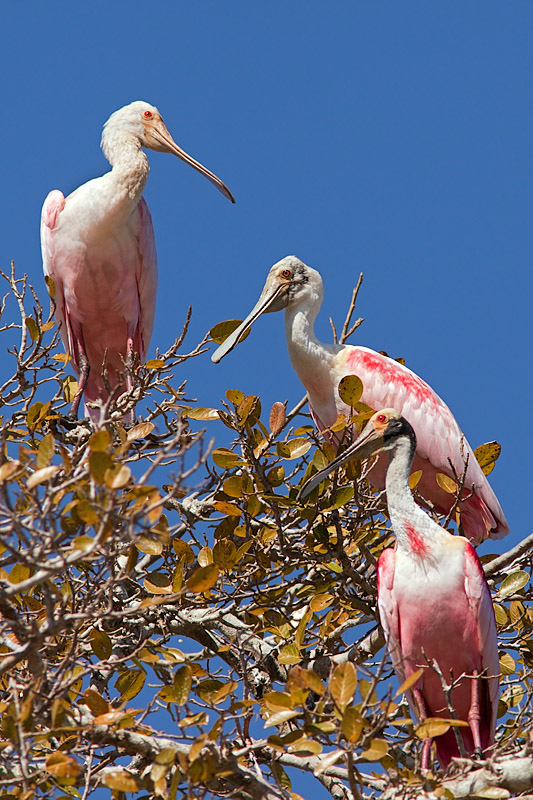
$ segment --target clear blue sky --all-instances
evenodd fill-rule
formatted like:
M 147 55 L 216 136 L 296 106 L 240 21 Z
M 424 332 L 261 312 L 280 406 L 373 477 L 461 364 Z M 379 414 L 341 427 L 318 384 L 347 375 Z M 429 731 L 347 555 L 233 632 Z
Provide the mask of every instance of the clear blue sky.
M 530 342 L 532 283 L 531 266 L 533 6 L 526 2 L 334 2 L 124 2 L 75 3 L 11 4 L 3 8 L 3 194 L 0 244 L 3 267 L 12 259 L 43 290 L 38 232 L 41 202 L 52 187 L 66 192 L 108 168 L 99 146 L 102 125 L 112 111 L 136 98 L 157 104 L 177 142 L 223 178 L 238 202 L 233 207 L 204 179 L 173 156 L 150 153 L 152 169 L 145 194 L 154 218 L 160 270 L 158 305 L 152 345 L 166 348 L 177 333 L 189 302 L 194 311 L 190 345 L 220 319 L 242 317 L 255 301 L 269 266 L 291 252 L 322 272 L 327 290 L 317 333 L 330 339 L 328 315 L 341 322 L 360 269 L 366 274 L 358 311 L 366 320 L 353 341 L 400 356 L 448 402 L 473 446 L 494 437 L 503 444 L 503 455 L 491 479 L 511 524 L 513 541 L 530 532 L 529 496 L 532 389 Z M 217 367 L 206 356 L 191 365 L 189 391 L 204 405 L 216 405 L 227 387 L 261 395 L 266 405 L 277 399 L 297 402 L 303 391 L 288 362 L 281 313 L 262 318 L 247 341 Z
M 366 274 L 357 312 L 367 319 L 353 341 L 400 356 L 447 401 L 473 446 L 496 437 L 504 451 L 491 479 L 513 530 L 504 548 L 530 533 L 532 388 L 530 335 L 532 296 L 532 166 L 533 4 L 524 1 L 364 2 L 359 0 L 270 2 L 219 1 L 48 3 L 9 3 L 2 7 L 3 187 L 0 246 L 3 269 L 13 257 L 20 272 L 28 272 L 45 297 L 39 246 L 39 211 L 45 195 L 54 187 L 66 192 L 108 169 L 99 146 L 102 125 L 112 111 L 137 98 L 157 104 L 177 142 L 227 182 L 238 202 L 233 207 L 206 181 L 172 156 L 150 153 L 151 172 L 145 194 L 154 219 L 161 274 L 153 344 L 165 349 L 179 331 L 189 302 L 194 309 L 190 346 L 218 320 L 243 317 L 256 299 L 270 265 L 292 252 L 323 273 L 326 295 L 317 333 L 329 340 L 328 315 L 341 322 L 360 269 Z M 303 393 L 288 361 L 281 314 L 262 318 L 247 341 L 217 367 L 205 355 L 175 379 L 190 378 L 189 391 L 203 405 L 216 406 L 228 387 L 262 395 L 266 407 L 275 400 L 297 401 Z

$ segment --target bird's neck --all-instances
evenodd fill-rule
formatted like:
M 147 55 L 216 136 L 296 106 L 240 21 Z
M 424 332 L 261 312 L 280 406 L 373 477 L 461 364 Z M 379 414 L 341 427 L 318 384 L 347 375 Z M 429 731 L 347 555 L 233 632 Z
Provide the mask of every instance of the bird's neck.
M 396 536 L 398 549 L 423 556 L 427 554 L 438 541 L 440 536 L 444 534 L 442 530 L 414 501 L 409 484 L 409 475 L 415 452 L 415 443 L 407 437 L 400 437 L 390 453 L 386 477 L 387 503 L 392 526 Z
M 131 137 L 114 136 L 110 133 L 103 143 L 104 152 L 112 167 L 110 178 L 115 185 L 118 193 L 122 195 L 125 193 L 132 203 L 136 204 L 140 200 L 148 177 L 149 169 L 148 159 L 140 144 L 139 140 Z
M 285 312 L 285 327 L 290 360 L 299 378 L 310 393 L 310 387 L 315 383 L 319 383 L 325 379 L 325 373 L 329 377 L 331 373 L 331 362 L 338 347 L 327 345 L 318 340 L 314 331 L 314 323 L 320 307 L 320 298 L 317 297 L 314 302 L 288 307 Z

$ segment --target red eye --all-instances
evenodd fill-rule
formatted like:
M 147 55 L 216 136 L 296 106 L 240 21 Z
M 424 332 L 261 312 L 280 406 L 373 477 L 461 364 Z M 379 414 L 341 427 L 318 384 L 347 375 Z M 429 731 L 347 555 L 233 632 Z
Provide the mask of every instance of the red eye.
M 291 276 L 291 272 L 289 269 L 285 269 L 281 271 L 281 276 L 286 279 L 290 278 Z
M 386 417 L 384 414 L 380 414 L 379 416 L 378 414 L 377 420 L 378 422 L 383 423 L 386 421 Z
M 145 119 L 149 119 L 153 118 L 153 114 L 151 111 L 147 110 L 143 112 L 143 115 Z

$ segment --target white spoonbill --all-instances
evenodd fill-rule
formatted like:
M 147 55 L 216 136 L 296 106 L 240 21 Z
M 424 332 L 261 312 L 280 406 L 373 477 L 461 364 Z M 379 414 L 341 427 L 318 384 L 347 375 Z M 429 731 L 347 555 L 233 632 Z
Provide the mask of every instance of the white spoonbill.
M 106 400 L 109 392 L 101 374 L 104 362 L 107 375 L 107 385 L 116 396 L 130 388 L 131 381 L 123 376 L 134 352 L 143 361 L 149 344 L 154 320 L 157 283 L 157 266 L 153 226 L 147 205 L 142 196 L 149 172 L 148 159 L 142 147 L 174 154 L 205 176 L 233 203 L 233 195 L 220 179 L 186 153 L 174 142 L 157 108 L 143 101 L 135 101 L 113 113 L 104 126 L 101 147 L 112 167 L 111 171 L 82 185 L 66 198 L 60 190 L 51 191 L 44 202 L 41 220 L 41 241 L 44 273 L 55 283 L 56 318 L 64 345 L 79 379 L 79 387 L 69 414 L 76 418 L 82 393 L 87 401 Z
M 297 374 L 307 391 L 311 413 L 319 430 L 323 431 L 333 425 L 340 413 L 349 418 L 350 410 L 339 397 L 338 384 L 345 375 L 356 374 L 363 383 L 362 402 L 374 409 L 395 405 L 414 427 L 418 442 L 414 465 L 414 471 L 423 470 L 417 490 L 440 513 L 447 514 L 454 504 L 454 497 L 442 489 L 435 479 L 438 472 L 454 478 L 450 461 L 458 477 L 464 473 L 464 457 L 469 456 L 462 500 L 459 507 L 462 527 L 467 537 L 477 544 L 487 538 L 501 538 L 510 531 L 499 502 L 450 410 L 438 395 L 418 375 L 399 363 L 366 347 L 321 343 L 314 334 L 314 322 L 323 300 L 323 284 L 320 274 L 294 256 L 288 256 L 274 265 L 270 271 L 258 302 L 243 322 L 218 348 L 212 356 L 212 361 L 218 362 L 235 347 L 241 336 L 261 314 L 285 309 L 285 324 L 290 360 Z M 369 476 L 373 485 L 383 489 L 387 462 L 381 457 Z
M 384 409 L 373 415 L 361 434 L 348 450 L 315 475 L 302 487 L 301 496 L 305 496 L 330 472 L 350 459 L 363 459 L 383 450 L 390 451 L 386 477 L 386 492 L 389 513 L 397 544 L 383 551 L 378 562 L 378 609 L 392 663 L 401 684 L 422 667 L 423 671 L 408 694 L 411 707 L 420 720 L 430 717 L 451 718 L 441 679 L 432 665 L 436 662 L 446 683 L 453 686 L 450 697 L 457 718 L 468 723 L 469 727 L 457 727 L 467 754 L 488 756 L 494 742 L 499 686 L 499 664 L 496 626 L 490 591 L 478 556 L 467 538 L 448 534 L 415 504 L 409 486 L 409 474 L 417 446 L 415 433 L 411 425 L 394 409 Z M 446 768 L 452 757 L 460 755 L 454 732 L 450 730 L 434 738 L 441 767 Z M 422 751 L 422 769 L 428 769 L 431 739 L 425 739 Z

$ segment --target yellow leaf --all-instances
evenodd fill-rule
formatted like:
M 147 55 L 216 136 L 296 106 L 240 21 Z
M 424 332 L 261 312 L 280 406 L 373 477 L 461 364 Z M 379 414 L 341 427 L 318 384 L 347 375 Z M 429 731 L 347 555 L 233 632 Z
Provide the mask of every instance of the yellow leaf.
M 96 628 L 93 628 L 91 632 L 91 647 L 96 656 L 103 661 L 107 660 L 111 656 L 112 650 L 112 645 L 111 640 L 107 633 Z
M 107 470 L 113 466 L 113 461 L 109 454 L 103 451 L 96 450 L 98 451 L 91 452 L 89 458 L 89 467 L 91 476 L 99 485 L 104 483 Z
M 287 709 L 275 713 L 269 717 L 264 726 L 265 728 L 279 725 L 299 715 L 299 711 Z
M 239 405 L 243 401 L 245 396 L 243 392 L 239 390 L 227 390 L 225 393 L 226 397 L 229 401 L 235 405 Z
M 404 693 L 416 684 L 419 679 L 424 672 L 424 668 L 420 668 L 413 673 L 404 681 L 396 692 L 394 697 L 396 697 Z
M 312 611 L 318 611 L 322 610 L 330 605 L 334 599 L 333 595 L 327 593 L 323 594 L 315 595 L 311 600 L 309 605 Z
M 216 501 L 212 504 L 214 508 L 221 513 L 231 516 L 235 516 L 239 517 L 242 513 L 242 509 L 235 505 L 224 501 Z
M 87 689 L 83 694 L 83 702 L 88 706 L 95 716 L 109 712 L 109 704 L 99 693 L 92 689 Z
M 55 475 L 63 469 L 57 465 L 43 468 L 35 471 L 28 479 L 26 483 L 28 490 L 51 479 Z
M 282 648 L 278 656 L 278 662 L 281 664 L 289 665 L 298 663 L 303 659 L 296 644 L 291 643 Z
M 173 687 L 176 695 L 176 701 L 179 705 L 183 705 L 187 700 L 191 690 L 192 684 L 192 671 L 189 665 L 182 665 L 177 671 L 174 677 Z
M 144 581 L 144 588 L 152 594 L 172 594 L 172 585 L 170 579 L 164 574 L 156 572 L 153 572 L 148 574 Z
M 342 710 L 344 709 L 353 698 L 357 685 L 357 675 L 354 665 L 348 661 L 336 666 L 330 678 L 329 685 L 330 694 Z
M 37 324 L 33 318 L 30 316 L 25 318 L 25 323 L 31 338 L 34 342 L 39 338 L 39 329 Z
M 47 290 L 50 297 L 50 298 L 54 299 L 56 294 L 56 289 L 55 284 L 53 280 L 50 276 L 46 275 L 44 279 L 46 284 Z
M 344 735 L 348 742 L 355 743 L 359 740 L 363 729 L 363 720 L 358 710 L 353 706 L 349 706 L 344 712 L 341 723 L 341 728 Z
M 513 658 L 507 653 L 503 653 L 499 660 L 500 671 L 503 676 L 510 675 L 514 673 L 516 668 L 516 664 Z
M 72 403 L 77 393 L 79 388 L 79 384 L 73 376 L 66 375 L 62 382 L 62 390 L 64 398 L 67 403 Z
M 105 483 L 109 488 L 116 489 L 123 488 L 129 481 L 131 477 L 131 469 L 126 465 L 115 464 L 105 471 L 104 479 Z
M 369 761 L 378 761 L 388 754 L 388 745 L 385 740 L 376 738 L 376 739 L 371 740 L 369 747 L 361 753 L 361 757 Z
M 175 553 L 178 558 L 185 558 L 185 563 L 189 564 L 193 563 L 195 559 L 193 551 L 189 544 L 179 539 L 175 538 L 172 541 L 172 546 Z
M 415 488 L 418 484 L 422 476 L 422 470 L 417 470 L 410 475 L 409 480 L 409 486 L 411 490 Z
M 37 468 L 40 469 L 47 467 L 49 465 L 54 453 L 55 444 L 53 434 L 49 433 L 44 436 L 39 445 L 38 450 L 36 464 Z
M 436 473 L 436 480 L 439 486 L 446 492 L 454 495 L 457 493 L 458 487 L 456 483 L 453 479 L 446 475 L 442 473 Z
M 338 392 L 341 399 L 346 405 L 353 408 L 360 400 L 363 390 L 363 384 L 360 378 L 355 375 L 347 375 L 340 380 L 338 387 Z
M 219 419 L 219 414 L 217 409 L 211 408 L 199 408 L 188 408 L 183 410 L 183 416 L 191 419 L 203 421 L 210 421 L 214 420 Z
M 213 552 L 209 546 L 205 546 L 198 552 L 198 562 L 201 567 L 205 567 L 209 565 L 214 563 L 213 558 Z
M 125 792 L 136 792 L 139 788 L 139 787 L 136 777 L 131 773 L 125 769 L 121 768 L 113 768 L 104 773 L 102 782 L 106 787 L 115 790 Z
M 109 432 L 106 430 L 100 430 L 95 432 L 90 436 L 88 444 L 91 452 L 104 451 L 106 450 L 110 443 L 111 439 Z
M 496 461 L 499 457 L 501 453 L 501 446 L 497 441 L 493 441 L 481 445 L 474 450 L 474 454 L 484 474 L 487 475 L 493 470 Z
M 155 426 L 150 422 L 144 422 L 136 425 L 127 432 L 127 441 L 130 442 L 135 440 L 144 438 L 150 434 L 154 429 Z
M 228 320 L 217 323 L 209 332 L 212 340 L 218 344 L 222 344 L 234 330 L 238 328 L 242 321 L 240 320 Z M 238 341 L 241 342 L 245 340 L 250 333 L 250 329 L 242 334 Z
M 234 452 L 226 448 L 217 448 L 212 453 L 212 459 L 216 465 L 224 469 L 231 468 L 243 463 L 241 458 Z
M 144 684 L 146 676 L 142 670 L 128 669 L 130 670 L 120 673 L 115 683 L 115 688 L 120 694 L 122 701 L 126 701 L 131 699 L 137 695 L 141 690 Z
M 300 673 L 300 679 L 305 687 L 309 689 L 319 696 L 323 695 L 325 691 L 325 687 L 317 673 L 312 670 L 302 669 Z
M 57 778 L 76 778 L 82 770 L 82 766 L 77 761 L 61 752 L 57 751 L 50 754 L 46 759 L 45 770 Z
M 21 466 L 19 460 L 9 460 L 0 466 L 0 482 L 3 482 L 11 477 Z
M 162 553 L 163 549 L 162 543 L 155 537 L 145 535 L 141 535 L 135 542 L 136 547 L 143 553 L 151 555 L 158 555 Z
M 26 565 L 20 564 L 15 564 L 11 570 L 11 572 L 9 575 L 9 582 L 15 585 L 21 583 L 30 577 L 31 573 L 30 567 Z
M 148 369 L 157 369 L 165 366 L 165 361 L 161 359 L 152 359 L 148 361 L 146 361 L 144 366 Z
M 525 570 L 519 570 L 505 577 L 500 587 L 499 592 L 500 597 L 503 598 L 507 597 L 517 592 L 527 584 L 530 576 Z
M 433 738 L 447 732 L 450 727 L 468 727 L 468 723 L 461 720 L 455 720 L 437 717 L 428 717 L 428 718 L 415 727 L 415 733 L 418 738 Z
M 213 560 L 223 572 L 231 571 L 235 565 L 236 561 L 236 548 L 233 542 L 228 539 L 221 539 L 214 545 L 213 552 Z
M 207 591 L 215 585 L 218 579 L 219 573 L 218 567 L 214 564 L 211 564 L 207 566 L 198 568 L 189 578 L 186 583 L 187 589 L 194 593 L 199 593 Z

